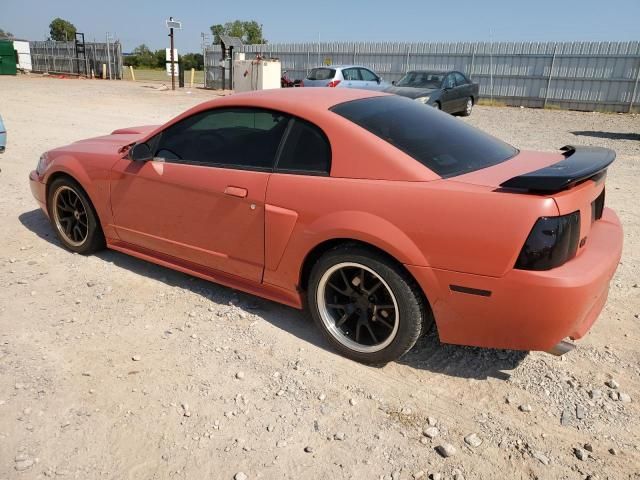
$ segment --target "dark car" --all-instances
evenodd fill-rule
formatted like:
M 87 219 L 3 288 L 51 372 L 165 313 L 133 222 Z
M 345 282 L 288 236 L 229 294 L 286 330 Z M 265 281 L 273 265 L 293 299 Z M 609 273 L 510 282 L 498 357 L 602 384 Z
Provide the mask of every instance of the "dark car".
M 458 113 L 464 116 L 470 115 L 474 104 L 478 101 L 479 86 L 459 71 L 442 72 L 418 70 L 408 72 L 398 81 L 383 91 L 404 96 L 453 114 Z

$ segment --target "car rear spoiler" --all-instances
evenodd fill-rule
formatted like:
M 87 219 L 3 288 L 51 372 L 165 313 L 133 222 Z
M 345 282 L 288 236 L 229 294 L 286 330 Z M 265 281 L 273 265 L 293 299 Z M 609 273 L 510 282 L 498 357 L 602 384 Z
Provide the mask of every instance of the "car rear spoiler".
M 602 177 L 606 172 L 607 167 L 615 160 L 616 155 L 613 150 L 599 147 L 578 147 L 567 145 L 560 149 L 565 157 L 562 161 L 532 172 L 514 177 L 502 183 L 500 187 L 508 189 L 515 189 L 546 194 L 565 190 L 583 181 L 590 179 L 596 180 Z

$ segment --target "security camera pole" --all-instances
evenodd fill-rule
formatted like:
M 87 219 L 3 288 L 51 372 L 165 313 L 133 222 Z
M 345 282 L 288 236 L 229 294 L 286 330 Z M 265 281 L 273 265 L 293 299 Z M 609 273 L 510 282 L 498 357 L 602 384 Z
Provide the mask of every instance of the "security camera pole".
M 171 17 L 165 22 L 170 31 L 169 35 L 170 39 L 170 63 L 171 65 L 170 70 L 172 82 L 172 90 L 175 90 L 175 72 L 176 74 L 174 63 L 174 28 L 181 29 L 181 22 L 173 20 L 173 17 Z

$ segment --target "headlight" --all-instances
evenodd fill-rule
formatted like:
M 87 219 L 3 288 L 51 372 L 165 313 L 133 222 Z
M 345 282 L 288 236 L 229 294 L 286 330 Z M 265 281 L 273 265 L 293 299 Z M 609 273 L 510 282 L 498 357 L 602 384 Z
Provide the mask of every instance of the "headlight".
M 431 96 L 423 96 L 425 97 L 420 97 L 415 99 L 415 101 L 417 101 L 421 103 L 425 104 L 429 101 L 430 97 Z
M 49 161 L 48 160 L 48 155 L 46 152 L 41 155 L 36 168 L 36 173 L 37 171 L 38 175 L 42 175 L 42 174 L 48 165 Z

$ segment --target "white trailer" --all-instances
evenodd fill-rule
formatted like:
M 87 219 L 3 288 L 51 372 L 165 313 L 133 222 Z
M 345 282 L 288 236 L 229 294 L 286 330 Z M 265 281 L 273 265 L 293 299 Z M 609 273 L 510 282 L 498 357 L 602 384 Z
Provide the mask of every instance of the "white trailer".
M 17 68 L 26 71 L 32 71 L 32 65 L 30 47 L 28 41 L 13 40 L 13 48 L 17 51 L 18 59 Z

